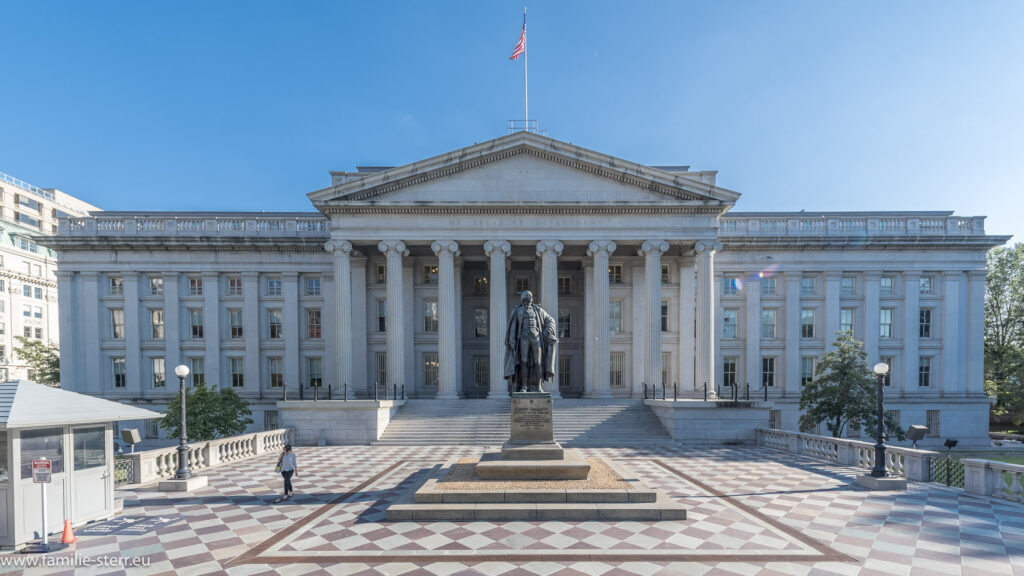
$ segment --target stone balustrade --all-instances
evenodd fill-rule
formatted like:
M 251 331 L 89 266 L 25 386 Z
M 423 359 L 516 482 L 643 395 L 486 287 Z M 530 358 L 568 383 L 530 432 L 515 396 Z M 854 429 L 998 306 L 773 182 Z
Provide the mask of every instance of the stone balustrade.
M 194 473 L 223 464 L 235 462 L 282 450 L 285 444 L 289 443 L 291 429 L 278 429 L 268 431 L 216 439 L 211 441 L 190 443 L 188 454 L 189 466 Z M 125 455 L 133 461 L 133 477 L 130 484 L 142 484 L 173 477 L 177 469 L 178 460 L 177 445 L 165 448 L 143 451 Z
M 841 465 L 869 469 L 874 468 L 874 444 L 869 442 L 772 429 L 758 428 L 757 433 L 757 441 L 758 445 L 826 460 Z M 886 468 L 891 475 L 917 481 L 930 481 L 931 459 L 942 457 L 938 452 L 886 445 Z M 1024 473 L 1024 465 L 1020 470 Z
M 815 214 L 804 213 L 792 214 L 750 215 L 734 214 L 721 217 L 719 234 L 720 238 L 750 236 L 913 236 L 917 235 L 942 236 L 984 235 L 984 217 L 965 217 L 955 216 L 950 213 L 911 213 L 843 214 L 839 213 Z
M 1022 476 L 1024 476 L 1024 465 L 1019 465 L 987 460 L 965 459 L 961 461 L 964 466 L 964 489 L 968 492 L 1016 502 L 1024 501 L 1024 487 L 1022 487 Z
M 329 221 L 324 217 L 315 213 L 281 216 L 238 213 L 188 213 L 152 215 L 128 213 L 111 214 L 105 213 L 97 216 L 62 218 L 58 219 L 58 234 L 68 236 L 153 236 L 274 237 L 287 236 L 329 238 Z

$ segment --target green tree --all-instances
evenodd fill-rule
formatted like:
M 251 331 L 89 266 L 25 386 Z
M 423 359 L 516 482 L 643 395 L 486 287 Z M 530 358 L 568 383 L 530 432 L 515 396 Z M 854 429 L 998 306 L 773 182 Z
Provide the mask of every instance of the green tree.
M 248 402 L 230 388 L 212 389 L 202 383 L 192 388 L 186 388 L 186 428 L 189 441 L 205 441 L 244 433 L 246 426 L 253 423 Z M 171 437 L 177 438 L 180 434 L 180 393 L 171 402 L 159 423 L 160 427 L 167 431 Z
M 1012 247 L 994 247 L 987 255 L 984 350 L 986 392 L 997 400 L 992 411 L 994 420 L 1013 423 L 1016 427 L 1024 424 L 1024 243 L 1019 243 Z
M 59 351 L 57 347 L 51 344 L 45 344 L 41 341 L 29 339 L 21 336 L 16 336 L 19 345 L 15 347 L 14 351 L 20 359 L 26 362 L 32 374 L 32 379 L 39 383 L 59 388 L 60 382 L 60 366 Z
M 877 377 L 867 363 L 863 343 L 855 339 L 851 331 L 838 332 L 833 351 L 828 352 L 816 368 L 813 381 L 804 386 L 801 394 L 800 407 L 803 413 L 800 418 L 800 429 L 805 432 L 813 431 L 823 421 L 833 437 L 840 437 L 848 427 L 860 428 L 873 437 L 877 424 Z M 905 432 L 890 414 L 886 414 L 884 420 L 886 434 L 904 440 Z

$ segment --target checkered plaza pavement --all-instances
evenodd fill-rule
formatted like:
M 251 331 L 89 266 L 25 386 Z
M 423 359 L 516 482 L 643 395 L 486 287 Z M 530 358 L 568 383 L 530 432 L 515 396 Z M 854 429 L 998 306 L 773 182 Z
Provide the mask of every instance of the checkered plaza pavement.
M 569 576 L 700 574 L 737 575 L 1024 575 L 1024 504 L 991 500 L 933 484 L 911 483 L 906 493 L 869 492 L 852 485 L 857 470 L 759 447 L 686 447 L 668 444 L 654 447 L 583 449 L 585 456 L 599 456 L 623 463 L 648 483 L 689 508 L 686 521 L 671 522 L 384 522 L 384 510 L 396 497 L 406 497 L 428 478 L 439 476 L 442 464 L 451 458 L 479 456 L 483 449 L 468 447 L 297 447 L 300 470 L 292 500 L 273 504 L 282 486 L 273 455 L 211 469 L 209 487 L 191 494 L 163 493 L 150 486 L 121 492 L 125 504 L 124 517 L 152 523 L 148 531 L 99 525 L 80 530 L 80 541 L 61 555 L 146 557 L 150 565 L 126 570 L 128 574 L 283 574 L 438 575 L 457 574 Z M 123 568 L 26 568 L 25 574 L 124 574 Z

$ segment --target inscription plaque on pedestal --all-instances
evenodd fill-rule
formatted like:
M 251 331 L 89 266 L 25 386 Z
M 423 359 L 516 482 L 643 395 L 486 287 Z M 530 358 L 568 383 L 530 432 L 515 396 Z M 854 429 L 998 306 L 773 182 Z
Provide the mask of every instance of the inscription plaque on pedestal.
M 550 393 L 514 393 L 511 399 L 511 432 L 509 444 L 529 444 L 554 443 L 553 426 L 553 407 Z

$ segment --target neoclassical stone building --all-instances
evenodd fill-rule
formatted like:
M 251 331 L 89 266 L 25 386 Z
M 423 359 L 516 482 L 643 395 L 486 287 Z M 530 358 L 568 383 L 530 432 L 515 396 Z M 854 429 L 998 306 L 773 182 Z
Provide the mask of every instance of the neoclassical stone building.
M 520 132 L 404 166 L 332 173 L 331 186 L 309 194 L 315 213 L 106 213 L 62 220 L 53 246 L 58 252 L 63 383 L 67 388 L 157 409 L 176 393 L 173 366 L 188 364 L 196 380 L 236 389 L 253 403 L 258 427 L 276 425 L 275 401 L 321 386 L 320 394 L 372 396 L 374 384 L 403 387 L 409 396 L 423 398 L 485 398 L 509 394 L 501 369 L 508 313 L 526 288 L 559 320 L 560 340 L 556 394 L 562 397 L 641 397 L 644 386 L 678 386 L 681 396 L 731 395 L 732 385 L 760 396 L 768 389 L 771 425 L 795 429 L 801 386 L 840 329 L 851 329 L 865 342 L 870 362 L 885 361 L 893 368 L 886 401 L 905 424 L 930 424 L 934 434 L 984 438 L 989 402 L 982 388 L 985 251 L 1008 238 L 986 235 L 982 217 L 959 217 L 948 212 L 732 213 L 740 194 L 715 185 L 716 173 L 679 166 L 644 166 L 531 133 Z

